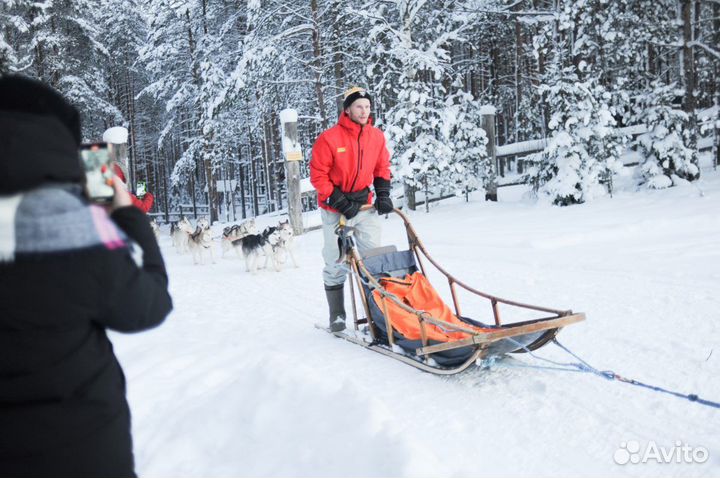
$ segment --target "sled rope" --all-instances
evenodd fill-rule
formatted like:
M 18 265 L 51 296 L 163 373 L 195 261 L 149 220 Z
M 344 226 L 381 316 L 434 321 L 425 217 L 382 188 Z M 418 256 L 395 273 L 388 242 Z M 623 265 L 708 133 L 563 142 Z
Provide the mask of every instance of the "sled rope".
M 563 363 L 541 357 L 535 354 L 524 345 L 508 337 L 508 340 L 525 350 L 529 355 L 537 360 L 552 364 L 555 367 L 539 366 L 534 366 L 529 364 L 517 366 L 519 367 L 557 370 L 571 372 L 589 373 L 603 378 L 607 380 L 614 380 L 625 383 L 681 398 L 707 406 L 720 409 L 720 402 L 717 402 L 704 399 L 695 394 L 685 394 L 678 392 L 624 377 L 610 370 L 600 370 L 592 366 L 554 338 L 552 342 L 567 353 L 579 361 Z

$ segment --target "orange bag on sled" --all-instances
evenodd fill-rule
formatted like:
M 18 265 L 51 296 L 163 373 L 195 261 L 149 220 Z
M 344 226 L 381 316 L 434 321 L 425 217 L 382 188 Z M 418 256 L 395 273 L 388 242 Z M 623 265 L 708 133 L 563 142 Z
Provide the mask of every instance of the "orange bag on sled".
M 493 329 L 486 329 L 471 325 L 457 318 L 436 292 L 426 277 L 420 272 L 416 272 L 402 279 L 390 277 L 380 278 L 379 280 L 384 289 L 410 307 L 419 311 L 424 311 L 434 318 L 480 332 L 487 332 Z M 405 310 L 389 298 L 383 301 L 380 291 L 374 290 L 373 297 L 375 302 L 381 312 L 386 314 L 393 328 L 409 340 L 421 340 L 421 334 L 419 318 L 414 314 Z M 426 339 L 441 342 L 450 342 L 470 338 L 470 334 L 462 332 L 425 322 Z

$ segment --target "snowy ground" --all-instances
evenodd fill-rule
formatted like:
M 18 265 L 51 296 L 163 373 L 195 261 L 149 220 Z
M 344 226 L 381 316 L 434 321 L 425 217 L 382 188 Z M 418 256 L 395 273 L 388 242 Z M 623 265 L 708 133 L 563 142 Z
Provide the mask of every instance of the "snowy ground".
M 312 326 L 327 319 L 321 281 L 320 232 L 316 230 L 296 239 L 296 255 L 300 267 L 249 275 L 237 257 L 218 258 L 216 264 L 194 266 L 189 255 L 177 255 L 165 234 L 160 241 L 169 267 L 175 310 L 161 328 L 135 336 L 111 335 L 128 379 L 138 473 L 146 477 L 304 476 L 720 476 L 720 410 L 590 375 L 515 367 L 517 360 L 502 360 L 487 369 L 476 368 L 451 378 L 439 378 L 333 337 Z M 412 221 L 433 256 L 453 274 L 478 288 L 508 298 L 587 313 L 588 321 L 564 329 L 558 339 L 596 367 L 707 399 L 720 401 L 720 173 L 706 168 L 701 182 L 664 191 L 618 191 L 614 197 L 564 209 L 522 201 L 522 189 L 501 189 L 499 203 L 453 199 L 412 214 Z M 679 446 L 704 447 L 710 457 L 703 463 L 674 463 L 616 464 L 612 458 L 627 442 L 637 442 L 640 456 L 653 444 L 670 452 Z M 384 223 L 386 243 L 404 244 L 400 221 L 393 218 Z M 569 359 L 551 344 L 537 353 L 545 358 Z M 524 363 L 541 365 L 530 357 L 522 356 Z

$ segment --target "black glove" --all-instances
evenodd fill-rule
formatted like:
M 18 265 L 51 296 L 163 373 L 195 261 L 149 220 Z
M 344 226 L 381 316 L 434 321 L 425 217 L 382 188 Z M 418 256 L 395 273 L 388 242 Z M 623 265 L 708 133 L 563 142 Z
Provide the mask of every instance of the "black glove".
M 376 197 L 375 203 L 375 207 L 379 215 L 380 214 L 387 214 L 393 211 L 394 207 L 391 199 L 390 198 L 390 188 L 391 184 L 390 181 L 380 177 L 374 178 L 374 185 Z
M 335 187 L 333 192 L 327 200 L 326 204 L 335 209 L 345 216 L 348 220 L 357 215 L 360 210 L 361 205 L 359 203 L 351 201 L 346 197 L 338 187 Z

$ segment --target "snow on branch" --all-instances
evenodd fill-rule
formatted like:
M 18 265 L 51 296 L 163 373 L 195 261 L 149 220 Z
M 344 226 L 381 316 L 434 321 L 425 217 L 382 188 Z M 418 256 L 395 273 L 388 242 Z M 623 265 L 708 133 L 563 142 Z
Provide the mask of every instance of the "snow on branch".
M 720 59 L 720 51 L 714 49 L 708 46 L 701 42 L 697 41 L 692 41 L 687 44 L 691 47 L 696 46 L 697 46 L 701 48 L 709 53 L 718 59 Z
M 497 146 L 496 151 L 496 156 L 499 157 L 515 155 L 521 155 L 519 154 L 541 151 L 548 145 L 547 139 L 539 139 L 537 140 L 531 140 L 514 143 L 506 145 Z
M 458 10 L 464 13 L 477 13 L 491 15 L 500 15 L 520 17 L 531 16 L 538 18 L 535 19 L 547 21 L 551 20 L 555 17 L 556 13 L 552 11 L 521 11 L 513 12 L 515 11 L 496 10 L 474 9 L 469 9 L 465 10 Z
M 366 11 L 358 10 L 349 7 L 348 12 L 352 14 L 357 15 L 363 18 L 370 20 L 374 20 L 383 23 L 385 27 L 384 33 L 391 32 L 398 39 L 402 39 L 403 34 L 392 26 L 387 19 L 381 16 L 374 15 Z
M 426 0 L 419 0 L 408 9 L 406 18 L 405 19 L 408 25 L 412 24 L 420 11 L 426 4 Z

